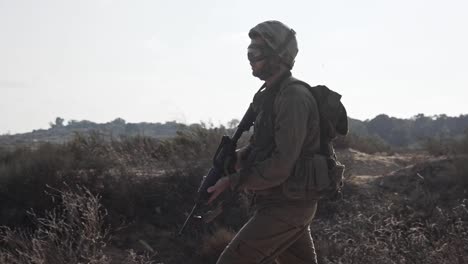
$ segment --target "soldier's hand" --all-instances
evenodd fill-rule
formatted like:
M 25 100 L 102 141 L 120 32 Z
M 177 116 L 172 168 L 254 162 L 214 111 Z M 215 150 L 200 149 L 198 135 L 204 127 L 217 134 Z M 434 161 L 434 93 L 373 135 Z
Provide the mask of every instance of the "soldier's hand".
M 208 204 L 209 204 L 214 200 L 223 192 L 230 186 L 230 181 L 229 177 L 221 177 L 216 183 L 216 184 L 208 188 L 207 191 L 208 193 L 212 193 L 207 203 Z

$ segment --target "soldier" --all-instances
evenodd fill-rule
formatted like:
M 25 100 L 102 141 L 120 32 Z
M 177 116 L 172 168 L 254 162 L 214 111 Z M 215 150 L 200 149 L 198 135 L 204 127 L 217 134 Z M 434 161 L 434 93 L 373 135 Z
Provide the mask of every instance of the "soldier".
M 292 77 L 291 73 L 298 50 L 295 31 L 279 21 L 267 21 L 257 25 L 250 30 L 249 35 L 251 42 L 248 48 L 248 58 L 254 76 L 264 81 L 263 88 L 254 96 L 253 106 L 257 115 L 254 125 L 254 132 L 249 145 L 237 151 L 239 171 L 222 178 L 213 186 L 207 189 L 212 194 L 209 203 L 229 187 L 233 190 L 249 190 L 254 192 L 255 213 L 237 234 L 225 249 L 217 261 L 218 264 L 264 264 L 277 263 L 288 264 L 317 263 L 315 250 L 309 227 L 317 208 L 317 199 L 305 193 L 304 188 L 297 188 L 306 185 L 311 170 L 321 174 L 316 159 L 308 158 L 320 150 L 320 136 L 318 107 L 314 97 L 305 86 Z

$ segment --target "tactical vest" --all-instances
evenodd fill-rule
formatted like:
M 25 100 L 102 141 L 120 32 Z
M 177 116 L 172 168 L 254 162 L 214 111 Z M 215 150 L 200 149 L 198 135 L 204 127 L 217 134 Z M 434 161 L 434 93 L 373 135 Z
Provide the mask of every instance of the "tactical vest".
M 317 87 L 311 87 L 307 84 L 294 78 L 289 74 L 284 77 L 274 86 L 259 92 L 254 97 L 253 104 L 254 110 L 257 115 L 254 125 L 254 134 L 251 140 L 251 145 L 252 149 L 248 157 L 248 162 L 252 164 L 263 161 L 271 156 L 275 148 L 275 142 L 274 133 L 275 121 L 274 102 L 279 92 L 285 87 L 294 83 L 306 86 L 312 93 L 315 99 L 320 112 L 330 111 L 341 112 L 336 115 L 329 117 L 324 113 L 319 113 L 320 123 L 320 148 L 315 151 L 305 150 L 306 153 L 301 154 L 291 175 L 282 186 L 284 194 L 291 198 L 304 199 L 318 199 L 328 196 L 334 195 L 341 190 L 343 178 L 344 166 L 337 161 L 331 140 L 336 136 L 336 131 L 340 134 L 346 134 L 347 130 L 347 120 L 346 111 L 337 98 L 339 105 L 332 109 L 334 106 L 327 105 L 328 101 L 336 101 L 336 97 L 331 100 L 327 96 L 334 96 L 339 95 L 329 90 L 325 87 L 318 87 L 319 91 L 312 89 L 317 89 Z M 326 89 L 323 93 L 321 89 Z M 321 99 L 326 102 L 320 102 Z

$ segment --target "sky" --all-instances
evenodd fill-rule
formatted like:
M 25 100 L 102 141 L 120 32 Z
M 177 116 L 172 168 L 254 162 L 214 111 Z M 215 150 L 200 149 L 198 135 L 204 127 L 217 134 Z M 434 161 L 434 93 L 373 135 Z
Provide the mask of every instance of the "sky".
M 400 118 L 409 118 L 420 113 L 427 115 L 445 114 L 455 116 L 468 113 L 465 101 L 468 97 L 468 0 L 353 0 L 263 1 L 233 0 L 229 1 L 203 0 L 196 1 L 128 0 L 0 0 L 0 134 L 21 133 L 48 127 L 58 116 L 68 120 L 87 120 L 99 123 L 109 122 L 119 117 L 129 122 L 158 122 L 175 121 L 188 124 L 203 122 L 217 125 L 241 118 L 262 82 L 252 76 L 246 54 L 249 29 L 266 20 L 279 20 L 296 30 L 299 49 L 292 75 L 313 85 L 323 84 L 341 94 L 349 116 L 362 120 L 371 119 L 381 113 Z

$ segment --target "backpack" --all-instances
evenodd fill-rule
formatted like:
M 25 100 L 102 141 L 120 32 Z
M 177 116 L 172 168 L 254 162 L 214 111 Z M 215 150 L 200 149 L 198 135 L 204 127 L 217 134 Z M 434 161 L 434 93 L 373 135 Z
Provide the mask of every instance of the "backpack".
M 347 135 L 348 131 L 348 121 L 346 109 L 340 100 L 342 96 L 324 85 L 312 86 L 302 81 L 293 78 L 287 85 L 300 84 L 306 87 L 312 94 L 316 101 L 319 113 L 320 123 L 319 121 L 320 131 L 320 148 L 319 152 L 315 154 L 313 159 L 314 167 L 308 171 L 313 171 L 314 175 L 313 179 L 307 179 L 306 189 L 313 192 L 312 197 L 319 199 L 336 199 L 342 197 L 343 177 L 345 166 L 338 161 L 334 150 L 332 140 L 338 135 Z M 323 167 L 322 173 L 315 173 L 321 169 L 316 167 Z

